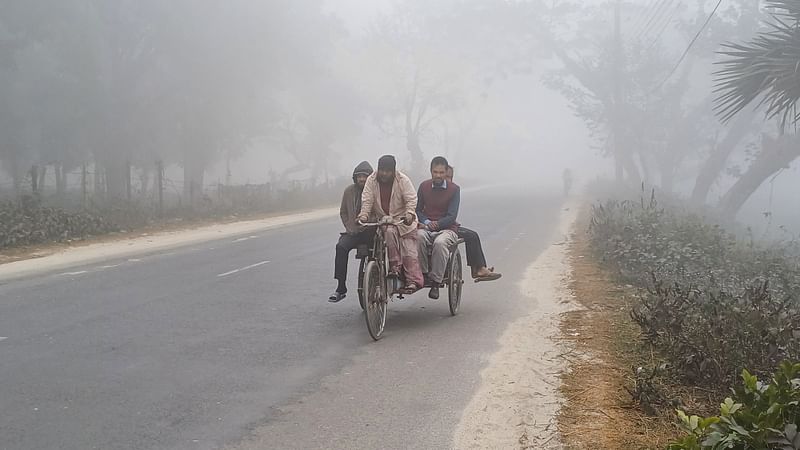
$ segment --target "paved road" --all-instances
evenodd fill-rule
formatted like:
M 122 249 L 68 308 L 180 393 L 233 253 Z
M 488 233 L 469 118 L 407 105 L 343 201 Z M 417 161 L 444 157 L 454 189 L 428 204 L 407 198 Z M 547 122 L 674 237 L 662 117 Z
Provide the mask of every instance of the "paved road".
M 351 281 L 351 296 L 337 305 L 324 301 L 334 284 L 331 279 L 333 247 L 340 225 L 330 219 L 151 254 L 75 268 L 0 284 L 0 449 L 199 449 L 234 448 L 445 448 L 450 445 L 453 429 L 480 379 L 479 373 L 505 326 L 523 309 L 516 284 L 528 263 L 549 244 L 560 201 L 557 197 L 497 189 L 462 194 L 462 222 L 481 232 L 488 258 L 506 275 L 499 283 L 465 284 L 461 315 L 450 318 L 445 295 L 435 303 L 421 293 L 391 305 L 385 338 L 376 344 L 369 339 Z

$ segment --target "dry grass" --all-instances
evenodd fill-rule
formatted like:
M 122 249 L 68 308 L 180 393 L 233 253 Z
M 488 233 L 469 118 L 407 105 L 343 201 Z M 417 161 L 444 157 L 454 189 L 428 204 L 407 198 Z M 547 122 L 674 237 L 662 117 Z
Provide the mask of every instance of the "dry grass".
M 618 287 L 591 257 L 584 228 L 579 228 L 569 250 L 573 271 L 570 288 L 583 309 L 565 314 L 561 322 L 562 334 L 572 350 L 564 355 L 569 367 L 562 380 L 562 393 L 566 401 L 558 418 L 564 444 L 568 449 L 638 449 L 663 448 L 679 434 L 674 424 L 672 407 L 664 407 L 654 416 L 647 416 L 624 388 L 633 384 L 632 369 L 647 360 L 656 358 L 641 341 L 637 325 L 631 321 L 628 313 L 632 299 L 626 289 Z M 587 220 L 580 220 L 578 224 L 585 224 Z

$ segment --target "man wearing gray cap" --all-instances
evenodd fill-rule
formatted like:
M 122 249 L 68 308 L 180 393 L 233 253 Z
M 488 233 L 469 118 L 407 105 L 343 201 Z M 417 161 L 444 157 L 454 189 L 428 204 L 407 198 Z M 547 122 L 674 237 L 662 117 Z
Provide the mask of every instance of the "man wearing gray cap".
M 338 302 L 346 297 L 347 289 L 346 284 L 348 259 L 350 251 L 362 244 L 370 244 L 373 233 L 357 223 L 357 217 L 360 212 L 363 188 L 369 175 L 373 173 L 372 166 L 366 161 L 362 161 L 353 171 L 353 183 L 344 190 L 340 210 L 340 217 L 346 231 L 342 233 L 336 246 L 334 277 L 338 283 L 336 290 L 330 295 L 328 301 L 334 303 Z

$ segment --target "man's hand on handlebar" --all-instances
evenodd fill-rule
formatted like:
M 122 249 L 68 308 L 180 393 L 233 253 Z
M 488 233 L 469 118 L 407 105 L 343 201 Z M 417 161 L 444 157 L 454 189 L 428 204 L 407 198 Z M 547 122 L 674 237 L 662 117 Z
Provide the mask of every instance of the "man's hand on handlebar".
M 357 220 L 358 224 L 362 226 L 375 226 L 400 225 L 401 223 L 409 225 L 414 221 L 415 216 L 409 212 L 399 220 L 387 215 L 383 217 L 378 221 L 373 223 L 367 222 L 368 218 L 365 216 L 359 216 Z

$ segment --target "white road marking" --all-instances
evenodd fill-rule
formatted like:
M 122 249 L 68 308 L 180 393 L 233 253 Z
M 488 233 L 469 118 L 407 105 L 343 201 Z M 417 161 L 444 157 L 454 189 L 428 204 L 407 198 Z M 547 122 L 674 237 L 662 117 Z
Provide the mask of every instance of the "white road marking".
M 121 264 L 116 264 L 112 265 L 109 265 L 101 266 L 100 269 L 108 269 L 118 267 L 123 265 Z
M 233 240 L 234 243 L 246 241 L 252 239 L 258 238 L 259 237 L 254 235 L 252 236 L 243 237 Z
M 128 259 L 128 262 L 140 262 L 143 260 L 139 259 Z
M 2 341 L 8 339 L 7 337 L 0 337 L 0 341 Z
M 240 272 L 254 268 L 270 263 L 270 261 L 263 261 L 258 263 L 257 263 L 237 269 L 217 275 L 219 277 L 223 277 L 231 275 Z
M 69 272 L 59 274 L 59 276 L 73 276 L 87 273 L 87 271 L 83 270 L 85 271 Z

